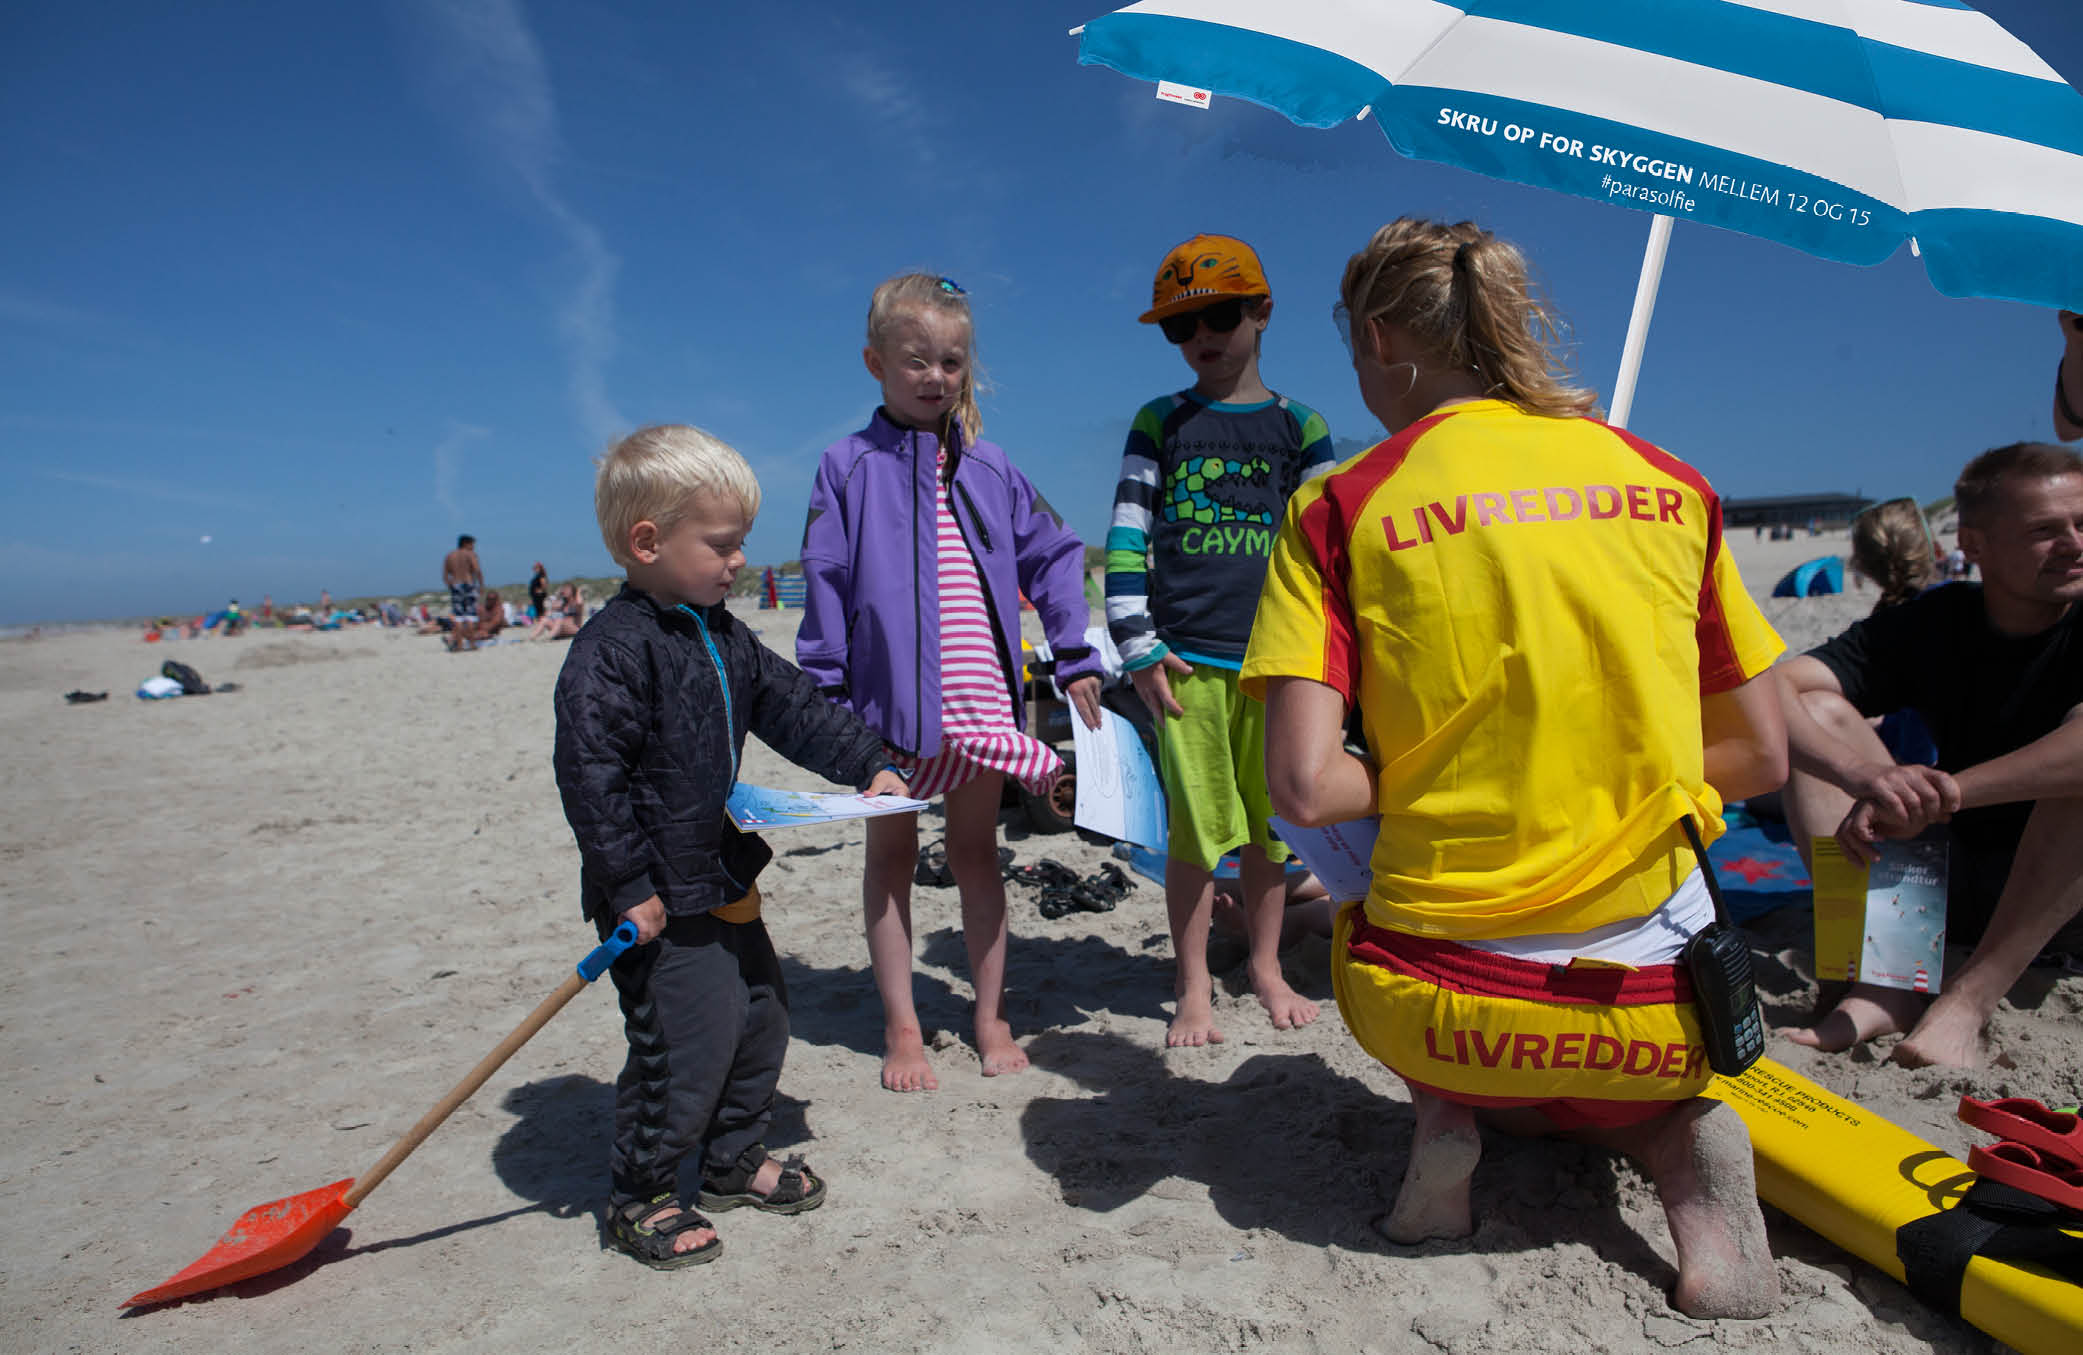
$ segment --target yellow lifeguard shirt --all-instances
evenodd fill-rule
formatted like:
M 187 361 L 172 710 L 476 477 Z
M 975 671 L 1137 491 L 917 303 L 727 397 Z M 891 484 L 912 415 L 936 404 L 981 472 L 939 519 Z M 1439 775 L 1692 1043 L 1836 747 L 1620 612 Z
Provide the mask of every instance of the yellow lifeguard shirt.
M 1241 675 L 1245 691 L 1262 698 L 1267 677 L 1294 676 L 1327 683 L 1360 708 L 1378 772 L 1380 828 L 1366 913 L 1380 927 L 1455 940 L 1579 931 L 1651 913 L 1695 866 L 1678 821 L 1692 813 L 1709 839 L 1721 831 L 1719 795 L 1704 781 L 1700 698 L 1732 689 L 1764 671 L 1784 647 L 1749 597 L 1722 541 L 1720 500 L 1700 473 L 1643 440 L 1592 419 L 1537 417 L 1503 401 L 1482 400 L 1437 413 L 1302 487 L 1291 500 L 1275 546 Z

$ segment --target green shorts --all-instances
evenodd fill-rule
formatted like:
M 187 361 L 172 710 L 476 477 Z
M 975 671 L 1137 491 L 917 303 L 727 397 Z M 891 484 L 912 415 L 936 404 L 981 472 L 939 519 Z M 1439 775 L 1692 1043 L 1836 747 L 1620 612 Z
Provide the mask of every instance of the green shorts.
M 1167 673 L 1173 695 L 1185 714 L 1165 717 L 1159 729 L 1160 769 L 1168 804 L 1169 857 L 1211 870 L 1225 853 L 1248 844 L 1262 847 L 1273 862 L 1287 861 L 1289 850 L 1273 836 L 1269 824 L 1271 808 L 1264 767 L 1265 707 L 1241 693 L 1237 671 L 1203 663 L 1189 674 Z

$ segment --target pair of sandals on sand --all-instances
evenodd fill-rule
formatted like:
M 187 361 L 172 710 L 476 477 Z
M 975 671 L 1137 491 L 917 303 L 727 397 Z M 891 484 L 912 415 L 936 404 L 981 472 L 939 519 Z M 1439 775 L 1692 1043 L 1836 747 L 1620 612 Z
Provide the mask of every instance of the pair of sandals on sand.
M 2083 1216 L 2083 1122 L 2074 1111 L 2054 1110 L 2031 1098 L 2006 1098 L 1987 1102 L 1963 1095 L 1957 1112 L 1961 1122 L 1998 1136 L 1997 1144 L 1971 1147 L 1967 1165 L 1981 1177 L 2032 1195 Z
M 635 1201 L 611 1209 L 608 1219 L 609 1238 L 617 1248 L 653 1269 L 674 1269 L 715 1260 L 723 1248 L 720 1236 L 688 1250 L 675 1250 L 680 1233 L 715 1227 L 709 1219 L 680 1203 L 677 1192 L 666 1191 L 648 1200 Z M 753 1179 L 770 1156 L 763 1144 L 747 1149 L 731 1167 L 719 1172 L 705 1171 L 697 1200 L 699 1208 L 721 1213 L 744 1205 L 772 1214 L 793 1215 L 816 1209 L 825 1201 L 827 1186 L 799 1154 L 787 1158 L 773 1188 L 763 1195 L 750 1190 Z
M 1073 871 L 1055 860 L 1045 858 L 1035 865 L 1007 871 L 1006 878 L 1014 882 L 1038 887 L 1037 909 L 1045 919 L 1054 920 L 1075 911 L 1110 912 L 1135 884 L 1118 866 L 1110 862 L 1103 863 L 1091 876 L 1081 878 Z

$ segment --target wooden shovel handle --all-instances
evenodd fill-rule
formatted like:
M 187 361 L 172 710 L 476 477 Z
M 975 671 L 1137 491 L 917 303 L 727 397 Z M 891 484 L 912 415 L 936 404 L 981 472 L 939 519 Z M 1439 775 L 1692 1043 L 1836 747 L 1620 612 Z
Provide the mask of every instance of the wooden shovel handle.
M 407 1132 L 377 1163 L 362 1175 L 342 1198 L 348 1209 L 353 1209 L 522 1046 L 617 957 L 637 941 L 634 924 L 624 920 L 604 943 L 586 956 L 574 972 Z
M 572 974 L 387 1151 L 385 1155 L 360 1177 L 342 1199 L 351 1210 L 371 1192 L 502 1065 L 587 984 L 577 973 Z

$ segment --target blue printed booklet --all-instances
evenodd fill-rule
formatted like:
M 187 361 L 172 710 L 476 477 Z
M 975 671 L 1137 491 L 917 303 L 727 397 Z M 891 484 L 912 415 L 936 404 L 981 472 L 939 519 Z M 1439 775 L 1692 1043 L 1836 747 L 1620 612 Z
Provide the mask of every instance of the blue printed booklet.
M 873 797 L 857 794 L 779 790 L 739 783 L 733 787 L 725 809 L 732 823 L 741 830 L 750 831 L 807 826 L 835 821 L 914 811 L 925 807 L 929 802 L 890 795 Z
M 1941 826 L 1912 839 L 1881 841 L 1878 858 L 1869 869 L 1845 857 L 1834 837 L 1817 837 L 1812 841 L 1816 975 L 1820 979 L 1841 979 L 1928 993 L 1940 992 L 1944 955 L 1947 885 L 1947 835 Z
M 1168 834 L 1165 797 L 1161 780 L 1133 724 L 1114 711 L 1102 709 L 1102 728 L 1088 731 L 1081 719 L 1071 718 L 1077 774 L 1074 819 L 1076 826 L 1117 840 L 1138 844 L 1161 854 L 1168 848 Z
M 1326 888 L 1334 903 L 1364 901 L 1371 886 L 1371 857 L 1379 833 L 1380 819 L 1373 817 L 1317 828 L 1302 828 L 1275 816 L 1271 821 L 1275 833 Z

